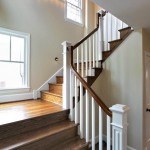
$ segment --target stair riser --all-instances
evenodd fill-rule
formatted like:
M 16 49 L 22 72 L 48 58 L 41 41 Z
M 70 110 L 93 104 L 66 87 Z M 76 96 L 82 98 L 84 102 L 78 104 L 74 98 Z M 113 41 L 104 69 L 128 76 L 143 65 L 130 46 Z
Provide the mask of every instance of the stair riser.
M 102 57 L 104 61 L 106 58 L 107 60 L 107 56 L 108 58 L 111 54 L 112 53 L 108 51 L 107 53 L 103 53 Z
M 0 127 L 0 139 L 2 139 L 8 137 L 17 135 L 23 133 L 37 129 L 45 126 L 48 125 L 66 120 L 68 119 L 69 111 L 70 110 L 66 110 L 64 111 L 55 113 L 43 116 L 33 118 L 17 122 L 12 123 L 10 124 L 4 125 Z
M 22 146 L 18 148 L 13 149 L 16 150 L 49 150 L 54 148 L 52 147 L 54 147 L 60 143 L 62 143 L 71 138 L 75 137 L 77 134 L 77 126 L 73 127 L 69 129 L 67 129 L 56 134 L 49 136 L 37 141 L 30 143 L 29 143 L 26 145 Z
M 49 91 L 52 93 L 62 95 L 62 85 L 53 84 L 49 84 Z
M 120 37 L 121 39 L 125 37 L 129 32 L 130 34 L 131 29 L 128 29 L 120 31 Z
M 61 76 L 57 77 L 59 76 L 56 77 L 56 82 L 59 84 L 63 84 L 63 77 L 59 77 Z
M 44 100 L 55 103 L 56 104 L 63 106 L 62 105 L 62 97 L 57 96 L 53 95 L 50 95 L 46 93 L 42 92 L 41 93 L 41 99 Z
M 111 42 L 110 45 L 110 50 L 111 50 L 118 46 L 122 41 L 114 41 L 116 42 Z

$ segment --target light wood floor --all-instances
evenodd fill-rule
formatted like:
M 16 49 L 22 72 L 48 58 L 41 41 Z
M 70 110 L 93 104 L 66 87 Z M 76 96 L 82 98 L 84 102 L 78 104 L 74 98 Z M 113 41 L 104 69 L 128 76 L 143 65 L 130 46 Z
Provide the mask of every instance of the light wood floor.
M 52 113 L 61 111 L 63 110 L 62 106 L 57 105 L 53 103 L 45 101 L 38 99 L 40 100 L 31 100 L 16 102 L 1 104 L 0 105 L 0 125 L 6 124 L 17 121 L 28 119 L 34 117 L 35 117 Z

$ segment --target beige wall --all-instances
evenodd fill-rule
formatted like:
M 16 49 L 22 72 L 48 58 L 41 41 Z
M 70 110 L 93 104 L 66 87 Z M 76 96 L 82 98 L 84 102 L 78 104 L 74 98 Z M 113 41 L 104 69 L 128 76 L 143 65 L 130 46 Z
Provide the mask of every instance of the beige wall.
M 145 30 L 143 28 L 143 65 L 144 63 L 143 67 L 144 66 L 143 70 L 144 76 L 143 75 L 144 86 L 143 90 L 144 94 L 144 104 L 143 113 L 144 127 L 143 125 L 144 129 L 143 127 L 144 135 L 144 141 L 147 141 L 146 136 L 149 136 L 150 132 L 149 131 L 149 124 L 148 119 L 146 122 L 147 115 L 148 115 L 146 111 L 145 111 L 147 107 L 146 102 L 146 91 L 148 91 L 149 93 L 149 88 L 146 84 L 146 63 L 147 59 L 146 61 L 147 58 L 145 56 L 145 52 L 150 52 L 150 33 L 149 33 Z M 146 147 L 146 142 L 144 142 L 144 143 Z M 146 89 L 147 87 L 148 89 Z M 146 123 L 147 121 L 147 125 Z
M 31 66 L 30 72 L 31 90 L 36 89 L 40 86 L 51 76 L 60 68 L 62 67 L 62 48 L 61 43 L 66 40 L 75 43 L 84 36 L 84 26 L 82 27 L 65 21 L 64 16 L 64 5 L 63 1 L 59 0 L 12 0 L 14 1 L 8 0 L 0 0 L 0 27 L 6 28 L 23 32 L 30 33 L 31 35 L 31 62 L 30 66 Z M 89 2 L 89 28 L 92 29 L 93 27 L 94 17 L 93 19 L 94 8 L 93 3 Z M 54 59 L 56 56 L 60 59 L 57 63 Z
M 109 107 L 117 103 L 122 104 L 128 105 L 130 108 L 128 119 L 129 126 L 128 127 L 128 145 L 138 150 L 142 150 L 143 128 L 143 60 L 142 55 L 143 57 L 142 50 L 143 52 L 142 37 L 142 30 L 135 30 L 117 49 L 104 64 L 104 69 L 102 73 L 94 84 L 93 88 L 100 97 L 105 103 Z

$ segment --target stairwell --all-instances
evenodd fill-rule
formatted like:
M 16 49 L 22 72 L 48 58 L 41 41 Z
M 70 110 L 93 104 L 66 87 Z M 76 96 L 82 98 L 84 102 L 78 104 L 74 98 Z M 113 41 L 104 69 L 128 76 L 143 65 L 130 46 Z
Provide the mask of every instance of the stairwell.
M 49 91 L 41 91 L 41 98 L 37 100 L 29 100 L 22 102 L 16 102 L 8 104 L 3 104 L 0 108 L 0 117 L 3 113 L 8 119 L 4 122 L 0 121 L 0 149 L 3 150 L 61 150 L 59 149 L 66 150 L 83 150 L 90 149 L 89 145 L 92 143 L 86 141 L 85 139 L 81 139 L 78 133 L 78 126 L 80 125 L 74 122 L 70 121 L 69 117 L 70 109 L 62 109 L 63 98 L 62 94 L 63 76 L 56 76 L 56 83 L 49 83 Z M 120 39 L 115 40 L 109 42 L 110 46 L 110 51 L 102 51 L 102 59 L 99 63 L 99 67 L 92 68 L 94 74 L 91 76 L 87 76 L 84 72 L 84 79 L 88 86 L 92 87 L 91 86 L 96 80 L 103 70 L 102 64 L 130 34 L 132 31 L 131 27 L 127 27 L 119 30 L 120 34 Z M 80 100 L 80 87 L 78 87 L 78 103 Z M 80 76 L 81 74 L 81 63 L 79 63 Z M 75 96 L 72 99 L 75 108 Z M 74 66 L 77 70 L 77 63 L 74 63 Z M 107 148 L 103 145 L 103 149 Z M 94 62 L 88 62 L 89 64 Z M 84 89 L 84 95 L 85 93 L 85 87 Z M 14 113 L 16 115 L 10 115 Z M 19 117 L 20 114 L 23 117 Z M 17 111 L 20 110 L 20 112 Z

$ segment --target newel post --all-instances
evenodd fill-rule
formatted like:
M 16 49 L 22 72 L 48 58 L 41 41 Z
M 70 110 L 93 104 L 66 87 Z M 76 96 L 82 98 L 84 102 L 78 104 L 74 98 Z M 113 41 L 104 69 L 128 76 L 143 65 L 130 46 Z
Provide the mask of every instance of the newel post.
M 67 47 L 72 45 L 70 44 L 72 43 L 65 41 L 62 43 L 63 49 L 63 108 L 68 109 L 70 108 L 70 99 L 69 101 L 70 97 L 70 55 L 71 57 L 70 52 Z
M 129 107 L 124 105 L 118 104 L 117 104 L 113 106 L 109 109 L 112 111 L 112 124 L 111 122 L 112 128 L 112 150 L 127 150 L 127 125 L 128 127 L 127 118 L 127 113 L 129 109 Z
M 99 48 L 98 48 L 100 52 L 99 54 L 98 52 L 98 60 L 101 60 L 102 58 L 102 51 L 104 51 L 104 24 L 103 26 L 104 22 L 103 24 L 104 20 L 104 17 L 103 19 L 105 12 L 102 10 L 98 11 L 98 12 L 100 16 L 99 19 L 99 26 L 98 35 L 98 39 L 99 43 L 98 41 L 99 45 Z

